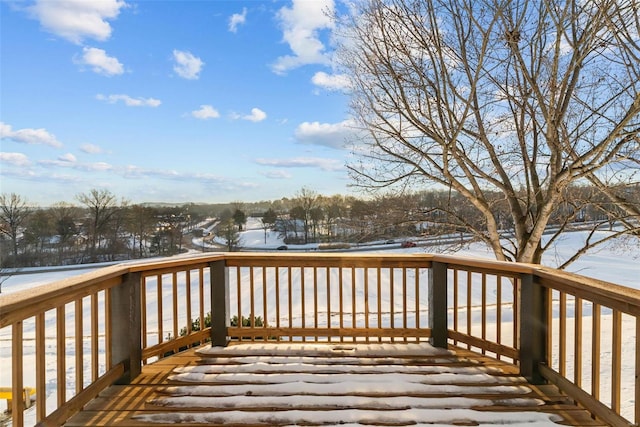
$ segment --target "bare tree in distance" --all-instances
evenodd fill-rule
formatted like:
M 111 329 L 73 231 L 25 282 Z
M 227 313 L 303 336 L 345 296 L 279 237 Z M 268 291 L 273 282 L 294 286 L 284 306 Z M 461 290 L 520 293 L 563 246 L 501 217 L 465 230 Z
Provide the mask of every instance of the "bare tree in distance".
M 12 245 L 13 261 L 15 265 L 18 255 L 18 237 L 21 229 L 32 212 L 32 209 L 27 205 L 27 201 L 19 195 L 14 193 L 8 194 L 0 194 L 0 234 L 8 235 Z
M 312 218 L 312 212 L 319 207 L 319 194 L 316 192 L 306 187 L 303 187 L 297 192 L 294 200 L 296 204 L 295 208 L 298 213 L 297 218 L 302 220 L 304 229 L 304 244 L 309 243 L 310 225 Z
M 267 243 L 267 235 L 268 231 L 274 227 L 277 221 L 278 216 L 275 211 L 270 207 L 264 214 L 261 218 L 261 222 L 262 228 L 264 232 L 264 240 L 265 246 Z
M 226 250 L 230 252 L 236 251 L 240 250 L 241 242 L 240 234 L 233 218 L 229 218 L 229 219 L 222 221 L 217 225 L 216 230 L 216 235 L 224 240 L 224 245 L 226 246 Z
M 100 190 L 96 189 L 92 189 L 89 193 L 81 193 L 76 196 L 77 200 L 89 210 L 88 227 L 90 246 L 90 255 L 92 261 L 97 261 L 96 255 L 96 251 L 102 236 L 109 231 L 109 224 L 115 212 L 117 205 L 116 200 L 116 196 L 108 190 L 104 189 Z
M 145 254 L 147 249 L 146 241 L 150 240 L 151 236 L 157 224 L 157 220 L 153 209 L 149 207 L 140 205 L 134 205 L 129 208 L 129 215 L 127 224 L 133 238 L 133 247 L 134 257 L 142 258 Z
M 64 257 L 65 249 L 68 250 L 74 246 L 74 241 L 79 231 L 76 224 L 81 216 L 81 213 L 79 208 L 68 203 L 60 202 L 53 205 L 51 209 L 54 220 L 54 224 L 55 232 L 59 239 L 57 244 L 58 256 L 58 264 L 61 264 Z
M 640 200 L 631 197 L 640 179 L 640 2 L 636 0 L 617 1 L 539 0 L 367 0 L 347 17 L 337 17 L 343 41 L 337 57 L 352 81 L 352 111 L 359 128 L 367 132 L 354 146 L 358 159 L 348 166 L 357 186 L 367 189 L 383 188 L 410 189 L 438 188 L 468 201 L 482 221 L 473 224 L 457 212 L 455 203 L 441 205 L 442 220 L 486 243 L 499 260 L 540 263 L 543 254 L 562 233 L 573 227 L 582 210 L 594 204 L 604 220 L 592 222 L 589 237 L 575 255 L 559 264 L 563 268 L 587 250 L 621 234 L 639 234 Z M 568 188 L 586 185 L 596 190 L 595 200 L 567 200 Z M 597 233 L 597 226 L 614 221 L 619 226 L 610 233 Z M 557 227 L 543 240 L 552 216 Z M 510 223 L 510 229 L 502 229 L 501 222 Z

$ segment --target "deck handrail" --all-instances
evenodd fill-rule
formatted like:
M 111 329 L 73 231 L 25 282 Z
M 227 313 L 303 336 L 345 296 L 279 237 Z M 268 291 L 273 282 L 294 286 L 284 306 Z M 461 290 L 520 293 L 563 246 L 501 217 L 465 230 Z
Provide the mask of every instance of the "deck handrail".
M 610 425 L 631 426 L 640 422 L 640 347 L 640 291 L 541 266 L 436 254 L 349 254 L 315 253 L 221 253 L 114 265 L 37 288 L 0 295 L 0 333 L 11 337 L 13 396 L 20 396 L 28 381 L 36 382 L 36 421 L 41 425 L 60 425 L 110 384 L 130 382 L 140 371 L 142 365 L 211 339 L 212 345 L 225 345 L 229 340 L 332 341 L 348 342 L 425 341 L 441 347 L 460 346 L 516 364 L 530 382 L 551 382 Z M 56 359 L 56 402 L 47 409 L 47 360 Z M 26 402 L 13 398 L 10 410 L 14 426 L 23 426 Z M 600 362 L 603 333 L 610 327 L 611 362 Z M 35 377 L 25 379 L 25 344 L 34 348 L 26 357 L 35 359 Z M 632 407 L 622 405 L 622 390 L 632 390 Z M 56 348 L 55 355 L 44 355 L 45 343 Z M 607 373 L 609 384 L 602 385 L 601 371 Z M 623 367 L 635 375 L 622 375 Z M 74 380 L 70 384 L 66 379 L 70 373 Z

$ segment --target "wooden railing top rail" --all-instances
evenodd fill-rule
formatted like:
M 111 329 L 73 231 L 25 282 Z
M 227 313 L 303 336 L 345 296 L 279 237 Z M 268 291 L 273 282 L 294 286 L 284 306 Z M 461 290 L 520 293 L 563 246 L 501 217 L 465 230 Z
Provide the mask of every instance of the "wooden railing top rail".
M 116 265 L 102 268 L 98 270 L 53 282 L 47 285 L 0 295 L 0 328 L 8 326 L 15 322 L 34 316 L 39 313 L 49 310 L 82 297 L 90 295 L 98 290 L 109 288 L 120 284 L 128 270 L 127 265 Z
M 640 290 L 627 287 L 608 282 L 550 268 L 544 267 L 537 267 L 533 273 L 537 278 L 537 283 L 543 286 L 568 293 L 580 298 L 593 301 L 606 306 L 617 309 L 623 312 L 637 316 L 640 316 Z
M 517 274 L 531 274 L 538 266 L 537 265 L 498 261 L 488 259 L 424 253 L 404 254 L 380 254 L 352 252 L 340 253 L 335 252 L 329 253 L 314 252 L 277 254 L 261 252 L 241 253 L 235 252 L 224 255 L 227 265 L 236 266 L 295 266 L 324 267 L 328 266 L 345 267 L 429 267 L 429 262 L 437 262 L 449 264 L 464 268 L 465 267 L 497 272 Z
M 411 268 L 428 268 L 434 256 L 433 254 L 377 254 L 345 253 L 326 253 L 309 252 L 305 253 L 275 254 L 265 253 L 230 253 L 225 255 L 226 266 L 239 267 L 261 266 L 270 267 L 337 267 L 348 268 L 352 267 L 361 268 L 392 268 L 396 267 Z
M 177 257 L 169 259 L 153 260 L 143 260 L 124 264 L 127 268 L 128 272 L 132 273 L 141 272 L 152 272 L 157 273 L 163 271 L 173 271 L 181 268 L 198 264 L 204 264 L 225 259 L 227 254 L 223 253 L 212 254 L 201 254 L 182 257 Z
M 454 265 L 457 267 L 467 267 L 473 269 L 480 269 L 497 273 L 529 274 L 533 274 L 536 269 L 540 267 L 539 265 L 522 263 L 518 263 L 488 259 L 477 257 L 464 257 L 452 255 L 434 254 L 432 261 Z

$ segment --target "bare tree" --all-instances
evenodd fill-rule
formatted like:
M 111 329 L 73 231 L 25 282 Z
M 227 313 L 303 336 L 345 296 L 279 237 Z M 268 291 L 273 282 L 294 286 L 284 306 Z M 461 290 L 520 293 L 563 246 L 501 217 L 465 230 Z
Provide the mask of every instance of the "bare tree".
M 51 209 L 54 220 L 55 233 L 58 237 L 58 241 L 57 245 L 58 249 L 58 264 L 62 264 L 65 252 L 74 246 L 74 241 L 77 236 L 78 230 L 76 224 L 81 215 L 79 208 L 67 203 L 61 202 L 53 205 Z
M 303 187 L 296 195 L 294 200 L 296 204 L 295 209 L 297 213 L 296 218 L 303 220 L 304 234 L 304 244 L 309 243 L 310 226 L 312 221 L 312 214 L 315 209 L 319 207 L 319 194 L 309 188 Z
M 367 188 L 380 187 L 438 188 L 466 199 L 482 219 L 479 225 L 467 221 L 451 208 L 444 216 L 490 246 L 498 259 L 539 263 L 545 250 L 571 225 L 570 218 L 591 201 L 572 206 L 562 226 L 543 242 L 543 232 L 560 205 L 566 207 L 567 188 L 589 183 L 613 208 L 602 207 L 624 229 L 605 235 L 594 233 L 584 246 L 590 248 L 620 234 L 637 233 L 640 215 L 639 199 L 630 198 L 628 189 L 637 185 L 640 162 L 640 4 L 638 0 L 615 1 L 543 0 L 369 0 L 348 18 L 341 18 L 344 40 L 338 57 L 352 79 L 352 109 L 360 128 L 368 132 L 357 147 L 358 160 L 349 166 L 357 185 Z M 505 205 L 507 218 L 498 218 L 496 205 Z M 501 232 L 500 221 L 512 224 L 512 230 Z
M 325 209 L 326 217 L 325 215 L 327 235 L 329 241 L 333 241 L 340 233 L 340 229 L 338 226 L 339 222 L 346 216 L 347 208 L 348 204 L 344 197 L 340 195 L 334 195 L 325 201 Z
M 55 233 L 54 223 L 52 213 L 50 209 L 36 209 L 31 214 L 26 222 L 24 234 L 24 241 L 29 247 L 29 252 L 35 257 L 28 264 L 41 265 L 47 265 L 51 264 L 50 255 L 48 248 Z
M 146 241 L 150 239 L 152 233 L 155 229 L 157 222 L 156 213 L 153 208 L 140 205 L 134 205 L 129 208 L 129 214 L 127 224 L 128 231 L 130 232 L 133 237 L 133 248 L 134 257 L 143 258 L 146 253 Z M 136 252 L 136 245 L 137 247 L 137 255 Z
M 241 243 L 240 234 L 234 221 L 232 218 L 223 221 L 216 227 L 216 233 L 220 238 L 224 240 L 227 251 L 231 252 L 239 250 Z
M 87 230 L 89 235 L 91 260 L 96 262 L 96 251 L 102 238 L 109 230 L 109 224 L 116 210 L 116 196 L 108 190 L 102 190 L 92 189 L 88 194 L 82 193 L 76 196 L 77 200 L 85 206 L 89 210 L 88 225 Z
M 342 224 L 348 228 L 348 234 L 358 243 L 367 241 L 377 237 L 376 235 L 376 231 L 372 225 L 372 218 L 374 218 L 376 214 L 376 210 L 372 203 L 373 202 L 357 199 L 351 200 L 348 216 L 348 221 Z
M 243 231 L 243 228 L 246 223 L 246 216 L 247 218 L 245 205 L 243 202 L 235 200 L 230 204 L 232 213 L 232 217 L 239 231 Z
M 277 219 L 277 215 L 273 209 L 269 208 L 264 214 L 261 219 L 262 228 L 264 232 L 264 243 L 267 244 L 267 232 L 275 226 Z
M 27 202 L 19 195 L 12 193 L 9 195 L 4 193 L 0 195 L 0 233 L 6 235 L 11 240 L 14 265 L 17 260 L 18 254 L 18 237 L 21 229 L 33 210 L 27 206 Z

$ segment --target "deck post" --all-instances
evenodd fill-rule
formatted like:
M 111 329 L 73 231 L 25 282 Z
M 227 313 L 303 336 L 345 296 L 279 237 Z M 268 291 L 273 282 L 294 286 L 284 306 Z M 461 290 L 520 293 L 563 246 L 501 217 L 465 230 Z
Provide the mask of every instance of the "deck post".
M 142 362 L 141 329 L 141 273 L 129 273 L 124 276 L 124 280 L 122 284 L 111 289 L 110 295 L 111 337 L 111 352 L 113 365 L 124 363 L 126 373 L 115 383 L 120 384 L 127 384 L 140 374 Z
M 431 331 L 430 343 L 435 347 L 448 348 L 447 293 L 447 264 L 439 262 L 432 262 L 429 272 L 428 288 L 429 320 L 429 327 Z
M 532 384 L 542 384 L 546 382 L 539 369 L 539 363 L 546 363 L 546 340 L 548 329 L 546 311 L 547 297 L 546 288 L 535 283 L 533 274 L 523 274 L 521 278 L 520 297 L 518 304 L 520 308 L 519 348 L 520 358 L 520 374 Z
M 211 336 L 212 346 L 226 346 L 229 341 L 227 334 L 227 329 L 229 325 L 229 314 L 228 273 L 225 264 L 225 259 L 209 263 L 210 271 L 211 297 Z

